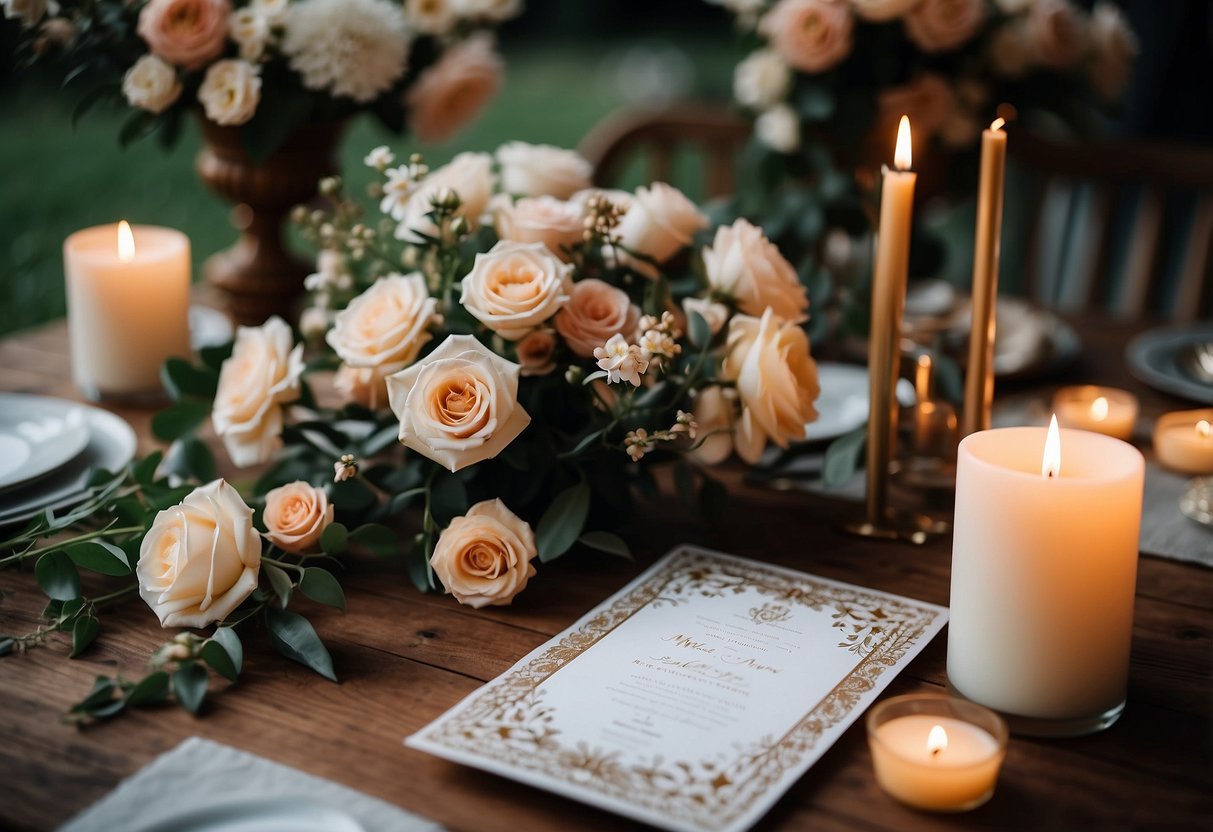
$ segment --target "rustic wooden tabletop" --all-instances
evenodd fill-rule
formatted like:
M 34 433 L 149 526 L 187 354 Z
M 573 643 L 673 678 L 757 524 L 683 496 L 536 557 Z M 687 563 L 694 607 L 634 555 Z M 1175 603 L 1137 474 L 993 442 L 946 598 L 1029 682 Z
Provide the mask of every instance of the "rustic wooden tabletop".
M 247 637 L 246 670 L 236 691 L 216 683 L 202 719 L 175 708 L 139 712 L 80 731 L 59 719 L 99 673 L 142 673 L 149 651 L 166 639 L 147 610 L 135 602 L 106 614 L 101 638 L 83 657 L 69 661 L 62 637 L 44 649 L 0 660 L 0 768 L 7 799 L 0 801 L 0 828 L 53 829 L 157 756 L 191 735 L 204 736 L 354 787 L 457 829 L 542 830 L 632 828 L 635 824 L 528 787 L 405 749 L 400 741 L 573 621 L 674 545 L 690 542 L 944 605 L 949 593 L 950 543 L 946 538 L 918 548 L 858 540 L 837 530 L 844 503 L 808 495 L 747 488 L 737 481 L 728 515 L 714 528 L 670 498 L 641 508 L 624 532 L 639 557 L 635 566 L 607 556 L 570 557 L 539 567 L 542 573 L 511 607 L 477 611 L 412 589 L 401 567 L 369 560 L 353 562 L 344 577 L 349 613 L 316 606 L 306 611 L 329 646 L 341 681 L 336 685 L 256 647 L 260 640 Z M 758 825 L 757 829 L 1152 828 L 1208 828 L 1213 815 L 1213 570 L 1143 555 L 1139 568 L 1128 707 L 1119 722 L 1100 735 L 1061 741 L 1012 738 L 997 792 L 987 805 L 959 817 L 923 814 L 899 806 L 876 787 L 861 721 L 851 728 Z M 78 397 L 70 381 L 66 327 L 57 323 L 0 342 L 0 390 Z M 1072 378 L 1130 388 L 1143 397 L 1143 417 L 1185 406 L 1136 384 L 1125 371 L 1121 352 L 1132 328 L 1079 324 L 1087 349 Z M 0 571 L 0 633 L 36 628 L 42 598 L 30 570 Z M 944 687 L 946 631 L 891 686 L 886 695 Z M 151 411 L 121 410 L 139 432 L 144 452 L 156 445 L 147 432 Z M 1050 392 L 1042 387 L 1012 391 L 1019 395 Z

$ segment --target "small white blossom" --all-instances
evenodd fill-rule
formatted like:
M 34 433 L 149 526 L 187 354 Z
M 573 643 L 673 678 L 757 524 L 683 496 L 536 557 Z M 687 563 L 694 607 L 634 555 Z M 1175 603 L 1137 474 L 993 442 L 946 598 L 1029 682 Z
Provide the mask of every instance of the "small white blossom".
M 625 438 L 625 447 L 628 455 L 635 462 L 639 462 L 648 450 L 652 448 L 653 442 L 645 429 L 641 428 L 633 431 L 629 431 Z
M 299 327 L 304 337 L 310 341 L 316 341 L 323 337 L 329 326 L 329 314 L 325 309 L 317 307 L 308 307 L 301 312 Z
M 350 479 L 356 476 L 358 472 L 358 467 L 357 462 L 354 456 L 350 454 L 345 454 L 339 460 L 334 463 L 334 482 L 339 483 Z
M 382 198 L 380 204 L 381 212 L 399 221 L 405 216 L 410 197 L 414 189 L 414 180 L 408 167 L 402 166 L 395 168 L 388 168 L 384 172 L 388 179 L 382 186 Z
M 641 376 L 648 368 L 649 362 L 638 346 L 629 344 L 622 335 L 616 334 L 609 339 L 605 345 L 594 350 L 594 354 L 599 368 L 607 372 L 608 383 L 630 383 L 636 387 L 641 385 Z
M 380 172 L 384 172 L 394 161 L 395 157 L 391 150 L 385 145 L 381 145 L 371 150 L 364 158 L 364 164 Z

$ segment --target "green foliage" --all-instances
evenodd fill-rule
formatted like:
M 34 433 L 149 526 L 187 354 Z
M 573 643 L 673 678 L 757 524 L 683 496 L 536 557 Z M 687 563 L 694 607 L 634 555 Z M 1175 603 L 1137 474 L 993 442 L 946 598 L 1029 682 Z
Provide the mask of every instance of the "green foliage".
M 589 512 L 591 493 L 589 485 L 583 480 L 575 485 L 559 493 L 544 513 L 536 530 L 536 541 L 540 560 L 547 563 L 568 551 L 581 534 Z
M 823 460 L 822 481 L 829 488 L 835 488 L 849 481 L 858 469 L 862 453 L 866 443 L 867 424 L 841 436 L 828 446 Z
M 270 608 L 265 612 L 272 645 L 281 655 L 306 666 L 327 679 L 336 682 L 337 678 L 334 672 L 331 657 L 310 623 L 301 615 L 288 611 Z

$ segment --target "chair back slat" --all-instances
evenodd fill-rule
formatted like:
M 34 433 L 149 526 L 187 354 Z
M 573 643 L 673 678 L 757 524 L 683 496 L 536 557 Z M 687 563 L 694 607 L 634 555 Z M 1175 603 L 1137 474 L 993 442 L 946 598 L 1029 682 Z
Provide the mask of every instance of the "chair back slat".
M 1179 280 L 1175 299 L 1176 319 L 1181 322 L 1189 322 L 1195 320 L 1203 303 L 1208 303 L 1213 285 L 1213 194 L 1206 194 L 1198 200 L 1192 216 L 1191 226 L 1181 262 Z

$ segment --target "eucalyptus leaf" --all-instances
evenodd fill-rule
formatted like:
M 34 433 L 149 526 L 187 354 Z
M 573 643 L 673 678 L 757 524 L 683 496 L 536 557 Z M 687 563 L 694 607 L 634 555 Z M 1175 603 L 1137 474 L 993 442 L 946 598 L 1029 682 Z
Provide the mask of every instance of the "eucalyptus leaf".
M 194 478 L 202 482 L 208 482 L 215 479 L 217 474 L 215 460 L 212 452 L 206 443 L 196 437 L 191 437 L 183 439 L 183 449 L 186 462 L 190 472 Z
M 213 633 L 212 640 L 222 646 L 230 659 L 237 674 L 241 671 L 243 659 L 243 645 L 238 635 L 231 627 L 219 626 Z
M 630 560 L 634 559 L 626 542 L 615 534 L 603 531 L 591 531 L 583 534 L 578 538 L 578 542 L 590 548 Z
M 431 512 L 439 526 L 444 527 L 448 525 L 452 519 L 465 513 L 469 505 L 466 487 L 462 480 L 451 474 L 443 472 L 435 477 L 431 487 L 430 498 Z
M 363 441 L 362 451 L 364 457 L 371 457 L 392 446 L 399 441 L 399 425 L 389 425 L 378 430 Z
M 204 347 L 199 350 L 199 357 L 203 364 L 215 373 L 219 372 L 224 361 L 231 356 L 234 343 L 230 342 L 224 345 Z
M 579 455 L 592 445 L 604 435 L 606 428 L 595 429 L 585 435 L 568 451 L 561 453 L 558 458 L 562 460 L 573 458 Z
M 267 622 L 272 644 L 281 655 L 307 666 L 319 674 L 332 681 L 337 681 L 333 668 L 331 656 L 311 625 L 304 617 L 293 612 L 269 608 L 267 612 Z
M 282 608 L 286 608 L 289 603 L 293 589 L 293 584 L 288 574 L 278 566 L 262 561 L 262 570 L 267 576 L 271 586 Z
M 193 431 L 210 415 L 211 407 L 209 403 L 187 398 L 183 398 L 168 408 L 158 412 L 152 418 L 151 425 L 153 434 L 159 439 L 170 442 L 183 437 Z
M 35 576 L 40 586 L 47 595 L 54 600 L 67 601 L 78 598 L 82 592 L 78 572 L 68 555 L 60 549 L 43 554 L 35 564 Z
M 428 592 L 434 590 L 432 575 L 432 571 L 429 566 L 427 555 L 426 535 L 418 534 L 405 556 L 405 563 L 410 579 L 415 587 L 422 592 Z
M 333 485 L 331 495 L 334 506 L 341 512 L 362 512 L 374 505 L 377 498 L 374 492 L 359 478 L 354 478 Z
M 125 699 L 127 705 L 134 706 L 142 706 L 161 703 L 167 698 L 169 687 L 169 674 L 164 671 L 157 671 L 148 675 L 127 692 Z
M 90 711 L 111 701 L 116 688 L 114 680 L 105 676 L 97 676 L 93 686 L 88 695 L 71 710 L 76 711 Z
M 346 552 L 348 540 L 348 530 L 343 524 L 335 522 L 326 527 L 322 533 L 320 540 L 321 551 L 329 555 L 338 555 Z
M 555 559 L 566 552 L 580 536 L 588 515 L 591 493 L 588 485 L 584 480 L 559 493 L 540 519 L 536 532 L 536 541 L 540 560 L 545 563 Z
M 688 317 L 689 337 L 692 345 L 701 350 L 705 348 L 710 343 L 712 335 L 710 326 L 702 314 L 696 311 L 692 311 Z
M 344 612 L 346 608 L 344 593 L 338 581 L 330 572 L 318 567 L 310 567 L 305 569 L 299 584 L 299 590 L 307 597 L 319 603 L 338 608 Z
M 132 569 L 125 552 L 116 545 L 99 540 L 93 540 L 70 545 L 64 550 L 73 563 L 82 568 L 108 576 L 123 576 L 131 574 Z
M 859 467 L 859 461 L 866 442 L 867 427 L 865 425 L 838 438 L 827 447 L 823 460 L 822 473 L 823 484 L 828 488 L 836 488 L 851 479 Z
M 380 556 L 391 556 L 397 554 L 399 547 L 399 539 L 397 533 L 390 528 L 379 524 L 367 524 L 357 528 L 350 533 L 350 540 Z
M 238 678 L 238 671 L 232 659 L 222 644 L 212 639 L 205 642 L 200 649 L 199 656 L 212 670 L 230 681 L 235 682 Z
M 206 668 L 194 662 L 185 662 L 172 675 L 172 685 L 174 694 L 180 704 L 190 712 L 196 715 L 201 707 L 206 695 L 209 678 Z
M 158 450 L 146 456 L 141 459 L 132 466 L 132 475 L 136 482 L 142 485 L 147 485 L 154 481 L 156 471 L 160 464 L 163 458 L 163 452 Z
M 208 368 L 195 366 L 183 358 L 169 357 L 161 367 L 161 379 L 167 392 L 175 401 L 185 396 L 191 396 L 207 399 L 213 398 L 217 392 L 218 374 Z
M 81 616 L 76 619 L 72 629 L 72 645 L 69 657 L 74 658 L 90 646 L 100 632 L 100 621 L 94 616 Z

